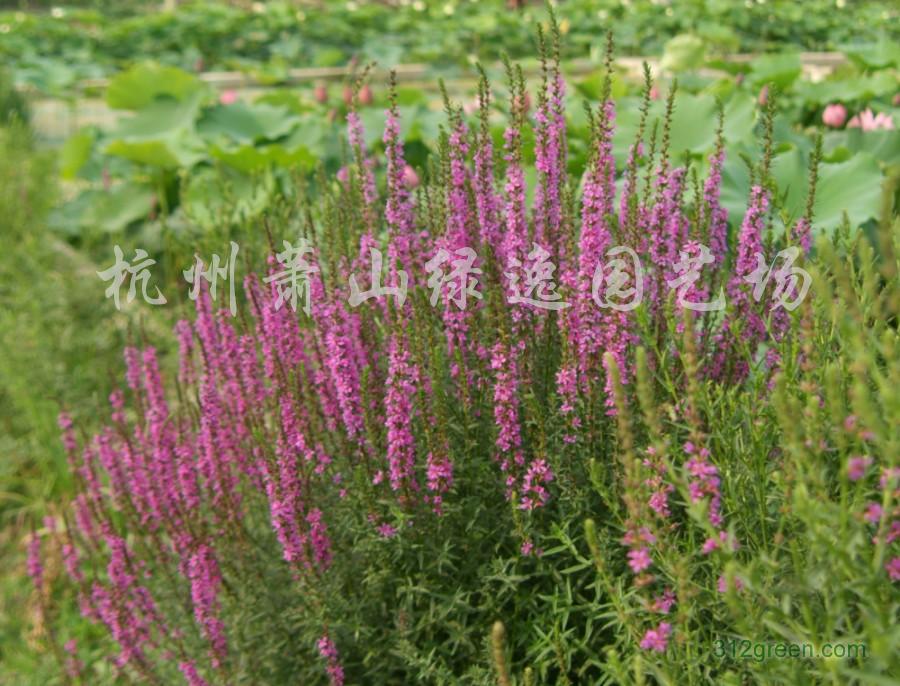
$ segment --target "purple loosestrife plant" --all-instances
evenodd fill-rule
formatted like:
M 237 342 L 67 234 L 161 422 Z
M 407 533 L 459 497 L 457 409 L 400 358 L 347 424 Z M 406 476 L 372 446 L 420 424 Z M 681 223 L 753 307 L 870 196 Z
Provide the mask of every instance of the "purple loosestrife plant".
M 493 156 L 488 83 L 482 79 L 479 125 L 448 103 L 448 133 L 415 194 L 409 189 L 395 94 L 383 131 L 385 179 L 376 175 L 378 150 L 365 150 L 361 118 L 351 110 L 347 130 L 353 157 L 343 181 L 321 174 L 313 190 L 300 194 L 303 219 L 275 229 L 313 243 L 310 316 L 278 303 L 273 261 L 245 277 L 240 317 L 230 317 L 202 290 L 193 318 L 176 326 L 177 361 L 149 347 L 126 349 L 123 389 L 113 393 L 108 424 L 80 443 L 68 414 L 60 417 L 64 449 L 78 489 L 61 531 L 30 547 L 28 571 L 50 587 L 39 553 L 57 549 L 86 620 L 106 629 L 108 653 L 123 679 L 150 684 L 327 683 L 492 683 L 507 659 L 548 683 L 638 683 L 645 673 L 670 684 L 753 679 L 798 683 L 796 664 L 747 664 L 750 677 L 709 659 L 705 646 L 725 635 L 775 637 L 766 627 L 785 626 L 806 639 L 888 635 L 898 576 L 897 404 L 889 389 L 900 364 L 896 335 L 896 253 L 887 239 L 878 263 L 864 243 L 839 244 L 861 267 L 850 270 L 828 239 L 806 263 L 814 272 L 816 295 L 781 320 L 752 296 L 745 279 L 783 240 L 768 233 L 768 215 L 780 202 L 767 173 L 757 175 L 744 217 L 729 217 L 719 201 L 725 152 L 721 128 L 707 177 L 689 194 L 690 170 L 669 163 L 674 88 L 661 127 L 645 125 L 652 85 L 648 80 L 639 130 L 625 167 L 617 170 L 613 150 L 616 112 L 609 79 L 593 112 L 583 190 L 568 176 L 563 83 L 554 43 L 544 49 L 545 79 L 533 127 L 538 185 L 528 207 L 526 89 L 521 70 L 509 67 L 511 117 L 503 124 L 503 160 Z M 467 248 L 477 255 L 479 299 L 459 309 L 444 289 L 435 299 L 424 267 L 438 252 Z M 529 304 L 510 302 L 513 286 L 522 287 L 535 241 L 548 250 L 567 308 L 547 310 L 535 283 Z M 369 287 L 373 249 L 388 256 L 381 283 L 393 287 L 401 269 L 410 273 L 406 299 L 389 294 L 355 304 L 348 300 L 350 276 Z M 670 285 L 682 252 L 696 258 L 702 244 L 712 256 L 680 304 Z M 897 665 L 897 652 L 873 642 L 878 659 L 845 668 L 886 672 Z M 506 629 L 491 661 L 484 651 L 485 632 L 500 616 Z M 605 291 L 617 284 L 620 291 L 641 285 L 645 298 L 629 309 Z M 692 310 L 726 284 L 729 303 L 725 311 Z M 642 264 L 608 265 L 613 248 L 632 250 Z M 761 354 L 762 345 L 777 352 L 777 365 Z M 808 242 L 805 228 L 786 241 Z M 853 553 L 837 555 L 835 537 Z

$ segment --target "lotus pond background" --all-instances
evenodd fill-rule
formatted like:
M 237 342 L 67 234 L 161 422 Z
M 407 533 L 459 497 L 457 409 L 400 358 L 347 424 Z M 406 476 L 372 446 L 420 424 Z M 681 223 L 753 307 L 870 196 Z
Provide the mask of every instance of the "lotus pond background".
M 697 382 L 683 320 L 672 310 L 649 315 L 629 353 L 616 416 L 597 412 L 593 394 L 582 396 L 586 438 L 573 448 L 562 438 L 568 417 L 554 375 L 566 366 L 565 332 L 527 341 L 518 411 L 528 458 L 546 457 L 556 476 L 547 505 L 526 517 L 509 504 L 496 463 L 495 394 L 502 378 L 489 363 L 481 370 L 490 385 L 453 404 L 460 387 L 448 381 L 435 411 L 457 468 L 442 517 L 421 512 L 368 485 L 347 501 L 322 495 L 335 557 L 323 578 L 305 587 L 290 576 L 264 508 L 250 528 L 267 550 L 245 565 L 242 545 L 223 542 L 220 554 L 243 561 L 225 570 L 224 616 L 232 643 L 226 670 L 210 663 L 202 631 L 189 639 L 207 683 L 335 683 L 327 652 L 318 647 L 325 616 L 349 683 L 896 683 L 900 642 L 897 555 L 898 363 L 897 203 L 900 172 L 899 10 L 890 2 L 565 1 L 555 5 L 566 89 L 560 112 L 567 131 L 565 165 L 577 225 L 586 171 L 596 160 L 596 114 L 608 91 L 617 112 L 610 146 L 622 195 L 632 142 L 664 124 L 670 87 L 678 90 L 666 132 L 671 165 L 690 165 L 701 185 L 719 145 L 724 151 L 720 203 L 727 212 L 732 267 L 749 199 L 763 167 L 771 204 L 764 233 L 767 246 L 781 246 L 804 216 L 813 216 L 814 247 L 805 264 L 815 279 L 808 304 L 792 317 L 792 334 L 733 355 L 756 371 L 730 383 Z M 154 682 L 138 670 L 113 666 L 118 643 L 78 611 L 78 587 L 68 581 L 60 551 L 72 522 L 69 504 L 81 486 L 67 461 L 56 416 L 69 413 L 82 443 L 107 423 L 109 393 L 124 386 L 123 348 L 154 346 L 167 381 L 179 373 L 176 321 L 196 317 L 182 273 L 196 255 L 225 254 L 230 239 L 240 244 L 239 278 L 263 270 L 273 241 L 311 235 L 335 273 L 357 257 L 359 220 L 357 191 L 337 180 L 358 166 L 347 132 L 347 113 L 358 111 L 380 196 L 391 194 L 384 134 L 389 105 L 388 69 L 399 66 L 396 105 L 404 156 L 417 182 L 419 225 L 440 233 L 445 210 L 439 209 L 451 131 L 439 81 L 481 145 L 492 142 L 502 196 L 504 133 L 517 112 L 502 56 L 522 64 L 532 122 L 542 85 L 536 26 L 552 34 L 547 7 L 525 2 L 178 3 L 174 12 L 149 2 L 5 3 L 0 15 L 0 205 L 4 242 L 0 265 L 0 504 L 2 563 L 0 684 Z M 636 450 L 659 449 L 676 475 L 689 458 L 682 445 L 702 434 L 720 474 L 722 508 L 741 549 L 700 557 L 706 520 L 682 491 L 675 533 L 653 548 L 659 594 L 676 594 L 671 616 L 648 610 L 655 597 L 632 574 L 621 539 L 636 515 L 629 501 L 628 465 Z M 755 640 L 865 643 L 864 660 L 776 660 L 732 663 L 711 659 L 712 640 L 726 636 Z M 145 249 L 156 261 L 152 277 L 170 300 L 163 308 L 136 302 L 116 312 L 96 273 L 113 263 L 112 245 Z M 419 363 L 441 380 L 454 360 L 440 358 L 441 325 L 416 314 Z M 528 208 L 542 182 L 533 129 L 523 126 L 521 159 Z M 677 631 L 664 653 L 640 647 L 645 631 L 667 620 Z M 42 541 L 45 574 L 37 590 L 26 573 L 26 545 Z M 491 81 L 491 106 L 479 115 L 477 62 Z M 367 439 L 375 459 L 385 459 L 388 436 L 384 426 Z M 74 640 L 81 669 L 67 677 L 65 643 Z M 614 37 L 616 62 L 606 81 L 606 31 Z M 175 663 L 160 670 L 156 683 L 182 683 Z M 371 324 L 376 340 L 395 329 L 388 317 Z M 638 62 L 650 60 L 655 81 L 646 91 Z M 414 425 L 420 449 L 436 440 L 424 426 Z M 784 362 L 776 375 L 764 362 L 772 348 Z M 126 528 L 122 539 L 137 547 L 145 532 Z M 351 461 L 351 449 L 341 442 L 331 458 Z M 379 212 L 378 241 L 391 234 Z M 816 167 L 815 197 L 810 201 L 810 166 Z M 640 179 L 655 166 L 641 156 Z

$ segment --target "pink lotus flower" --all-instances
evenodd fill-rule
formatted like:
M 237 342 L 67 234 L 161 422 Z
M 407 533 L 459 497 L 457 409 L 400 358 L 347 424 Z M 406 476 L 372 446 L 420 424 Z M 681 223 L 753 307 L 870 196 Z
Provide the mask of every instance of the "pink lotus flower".
M 219 98 L 220 104 L 225 105 L 230 105 L 234 103 L 238 100 L 238 96 L 236 91 L 231 89 L 221 91 Z
M 871 109 L 867 109 L 852 117 L 847 124 L 848 128 L 860 128 L 864 131 L 885 130 L 893 130 L 895 127 L 892 117 L 885 113 L 874 114 Z
M 846 122 L 847 116 L 847 110 L 841 103 L 836 103 L 827 106 L 824 111 L 822 117 L 823 123 L 827 126 L 833 128 L 840 128 Z
M 407 165 L 403 168 L 402 179 L 405 185 L 409 188 L 413 188 L 418 187 L 420 180 L 418 175 L 412 166 Z

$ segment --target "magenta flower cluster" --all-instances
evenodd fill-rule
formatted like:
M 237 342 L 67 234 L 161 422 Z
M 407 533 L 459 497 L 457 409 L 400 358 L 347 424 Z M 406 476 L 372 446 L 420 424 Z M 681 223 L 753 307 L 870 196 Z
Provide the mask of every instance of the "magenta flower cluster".
M 625 168 L 617 170 L 613 150 L 616 111 L 609 89 L 596 112 L 580 201 L 569 176 L 564 105 L 565 88 L 558 64 L 550 63 L 534 118 L 536 179 L 533 207 L 528 208 L 523 148 L 527 93 L 513 84 L 513 114 L 504 131 L 503 166 L 493 149 L 489 87 L 482 84 L 480 129 L 472 130 L 460 111 L 450 108 L 450 123 L 432 179 L 414 195 L 402 142 L 398 107 L 391 105 L 383 134 L 386 180 L 381 193 L 360 117 L 352 111 L 346 120 L 353 160 L 344 167 L 326 209 L 335 217 L 317 271 L 309 275 L 312 307 L 307 319 L 282 306 L 275 283 L 252 274 L 243 281 L 251 316 L 236 321 L 201 288 L 194 320 L 176 324 L 177 380 L 167 388 L 154 347 L 125 349 L 125 390 L 112 393 L 109 423 L 79 450 L 70 418 L 59 417 L 65 449 L 80 490 L 72 505 L 72 535 L 63 550 L 64 567 L 78 588 L 83 614 L 106 628 L 120 648 L 116 663 L 146 673 L 163 643 L 175 642 L 179 669 L 188 684 L 226 683 L 230 661 L 229 581 L 236 553 L 261 547 L 248 523 L 262 516 L 282 564 L 310 597 L 310 607 L 323 612 L 317 594 L 341 555 L 352 549 L 335 513 L 349 500 L 378 545 L 392 545 L 425 518 L 444 517 L 479 459 L 495 477 L 493 485 L 509 499 L 521 555 L 538 557 L 537 523 L 552 505 L 574 445 L 601 439 L 582 429 L 588 422 L 612 430 L 619 415 L 614 370 L 628 395 L 635 377 L 634 346 L 644 335 L 660 341 L 673 314 L 687 315 L 663 295 L 683 252 L 696 256 L 699 243 L 710 244 L 715 269 L 729 267 L 727 214 L 719 201 L 724 154 L 721 137 L 693 210 L 687 206 L 688 170 L 670 165 L 666 148 L 635 142 Z M 445 298 L 436 312 L 421 306 L 425 284 L 412 283 L 408 299 L 351 305 L 332 284 L 373 277 L 390 284 L 419 267 L 422 256 L 476 246 L 486 258 L 475 265 L 510 292 L 512 265 L 534 268 L 532 254 L 551 255 L 558 266 L 557 285 L 573 306 L 560 312 L 508 306 L 506 298 L 485 297 L 463 311 Z M 627 564 L 639 585 L 653 583 L 654 554 L 672 523 L 677 470 L 686 479 L 690 503 L 706 505 L 704 554 L 738 547 L 725 529 L 719 471 L 706 447 L 684 444 L 684 463 L 670 466 L 650 447 L 634 481 L 628 483 Z M 698 320 L 700 354 L 714 363 L 702 373 L 713 381 L 742 380 L 748 369 L 729 369 L 727 350 L 768 341 L 767 314 L 749 296 L 744 279 L 756 267 L 753 256 L 761 250 L 771 199 L 765 185 L 755 185 L 741 226 L 730 280 L 705 271 L 692 287 L 689 299 L 706 297 L 725 284 L 736 303 L 723 319 Z M 597 269 L 613 246 L 625 246 L 652 263 L 641 284 L 629 266 L 619 274 L 651 296 L 641 311 L 597 308 L 593 300 Z M 190 654 L 149 589 L 158 564 L 178 571 L 184 601 L 207 654 Z M 339 633 L 322 615 L 317 649 L 333 686 L 344 684 Z M 663 622 L 647 630 L 639 644 L 646 650 L 666 652 L 673 625 Z M 677 600 L 671 588 L 663 586 L 647 605 L 656 615 L 668 615 Z M 28 572 L 39 586 L 42 574 L 38 541 L 29 546 Z M 370 274 L 373 248 L 386 248 L 386 274 Z M 526 347 L 542 341 L 554 357 L 537 361 Z M 477 454 L 468 445 L 480 430 L 493 447 Z M 869 465 L 861 458 L 847 466 L 850 479 L 861 479 Z M 551 407 L 551 416 L 535 417 L 535 404 Z M 615 186 L 620 171 L 626 180 L 620 193 Z

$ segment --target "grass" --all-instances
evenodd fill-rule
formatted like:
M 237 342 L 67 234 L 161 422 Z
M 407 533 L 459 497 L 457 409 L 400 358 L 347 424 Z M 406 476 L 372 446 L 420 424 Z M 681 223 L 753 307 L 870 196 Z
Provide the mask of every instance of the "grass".
M 58 196 L 55 153 L 37 148 L 26 126 L 14 123 L 0 130 L 0 219 L 4 246 L 0 255 L 0 401 L 0 573 L 0 684 L 20 686 L 52 683 L 57 667 L 52 659 L 35 648 L 34 597 L 23 573 L 25 539 L 33 526 L 72 490 L 56 423 L 57 414 L 64 406 L 89 427 L 102 407 L 121 359 L 121 348 L 134 321 L 130 315 L 116 317 L 112 305 L 103 298 L 103 286 L 89 257 L 76 251 L 47 229 L 46 216 Z M 76 610 L 71 619 L 79 622 Z

